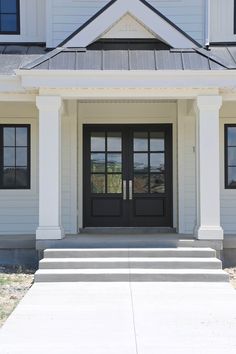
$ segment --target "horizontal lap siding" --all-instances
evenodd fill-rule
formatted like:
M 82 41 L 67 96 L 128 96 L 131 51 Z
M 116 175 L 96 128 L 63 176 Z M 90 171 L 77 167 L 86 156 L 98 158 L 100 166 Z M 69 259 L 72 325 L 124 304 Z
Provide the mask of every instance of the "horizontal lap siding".
M 0 190 L 0 234 L 35 234 L 39 222 L 38 213 L 39 215 L 38 170 L 38 125 L 37 112 L 33 105 L 21 104 L 4 104 L 0 103 L 0 124 L 31 124 L 31 150 L 32 154 L 31 159 L 31 180 L 32 178 L 31 190 L 13 191 L 6 191 Z M 71 197 L 73 193 L 71 185 L 71 174 L 70 170 L 71 166 L 71 126 L 69 117 L 63 117 L 62 122 L 62 223 L 64 228 L 67 233 L 71 233 L 75 227 L 71 220 Z
M 51 9 L 52 13 L 50 17 L 52 21 L 51 30 L 52 31 L 51 38 L 51 42 L 48 46 L 56 46 L 84 23 L 105 5 L 110 1 L 98 0 L 88 0 L 84 1 L 78 0 L 52 0 L 52 5 Z M 172 21 L 196 40 L 204 44 L 205 31 L 204 28 L 205 17 L 204 12 L 204 0 L 168 0 L 164 1 L 156 0 L 149 0 L 150 4 L 156 8 Z

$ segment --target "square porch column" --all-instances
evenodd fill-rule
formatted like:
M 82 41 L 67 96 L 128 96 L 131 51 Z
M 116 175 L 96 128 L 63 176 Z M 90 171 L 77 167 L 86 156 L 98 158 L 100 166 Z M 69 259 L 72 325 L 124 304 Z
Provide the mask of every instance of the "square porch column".
M 61 121 L 62 99 L 56 96 L 38 96 L 36 100 L 36 104 L 39 110 L 39 226 L 36 232 L 36 239 L 41 240 L 63 239 L 64 233 L 61 223 Z
M 196 119 L 197 127 L 197 137 L 196 141 L 197 147 L 196 151 L 197 167 L 197 220 L 196 235 L 198 239 L 209 240 L 223 240 L 223 230 L 220 224 L 220 168 L 219 127 L 219 113 L 222 103 L 222 96 L 199 96 L 196 101 L 196 111 L 197 115 Z

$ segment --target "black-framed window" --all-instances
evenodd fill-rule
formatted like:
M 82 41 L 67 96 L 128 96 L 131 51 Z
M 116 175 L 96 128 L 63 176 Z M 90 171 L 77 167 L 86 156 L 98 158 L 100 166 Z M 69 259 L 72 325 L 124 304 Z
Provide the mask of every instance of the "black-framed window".
M 233 12 L 234 20 L 234 34 L 236 34 L 236 0 L 234 0 L 234 8 Z
M 15 125 L 10 124 L 6 125 L 0 125 L 0 189 L 30 189 L 30 125 Z
M 230 189 L 236 189 L 236 124 L 229 124 L 225 125 L 225 188 Z
M 0 34 L 19 34 L 20 32 L 20 0 L 0 0 Z

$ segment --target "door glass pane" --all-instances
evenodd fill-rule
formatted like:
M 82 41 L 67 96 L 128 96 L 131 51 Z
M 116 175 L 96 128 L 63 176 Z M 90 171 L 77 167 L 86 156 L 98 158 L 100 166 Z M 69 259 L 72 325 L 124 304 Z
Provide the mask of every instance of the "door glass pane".
M 107 191 L 108 193 L 112 193 L 121 194 L 122 192 L 122 175 L 120 174 L 115 175 L 115 174 L 113 175 L 108 175 L 107 178 Z
M 91 177 L 91 189 L 92 193 L 99 194 L 104 194 L 105 192 L 105 175 L 101 174 L 95 174 L 97 175 L 92 174 Z
M 105 151 L 105 133 L 103 132 L 93 132 L 95 133 L 91 133 L 91 151 Z
M 17 29 L 17 18 L 15 14 L 2 14 L 1 17 L 1 31 L 12 32 L 16 31 Z
M 134 177 L 134 193 L 148 193 L 148 175 L 141 174 L 139 175 L 136 174 Z
M 121 133 L 119 132 L 109 132 L 107 135 L 107 150 L 110 151 L 121 151 L 122 149 L 122 142 Z
M 134 135 L 134 151 L 148 151 L 148 133 L 146 132 L 135 132 Z
M 228 165 L 232 166 L 236 166 L 236 147 L 229 147 L 228 150 Z
M 236 167 L 229 167 L 228 170 L 228 186 L 231 187 L 235 188 L 236 186 Z
M 4 134 L 3 132 L 4 138 L 4 146 L 15 146 L 15 128 L 11 128 L 7 127 L 8 128 L 4 128 Z
M 105 154 L 96 153 L 92 153 L 91 156 L 91 172 L 97 173 L 104 172 L 105 172 Z
M 236 146 L 236 127 L 228 127 L 228 146 Z
M 121 154 L 113 154 L 109 153 L 111 154 L 107 154 L 107 172 L 109 173 L 113 173 L 122 172 L 122 159 Z
M 16 146 L 25 146 L 25 148 L 28 144 L 27 140 L 28 136 L 27 132 L 27 128 L 21 127 L 23 128 L 16 128 Z
M 150 156 L 150 160 L 151 172 L 163 172 L 165 170 L 164 153 L 151 153 Z
M 150 177 L 151 193 L 165 193 L 165 176 L 162 174 L 152 174 Z
M 165 149 L 165 136 L 163 132 L 151 132 L 150 135 L 150 150 L 153 151 L 164 151 Z
M 134 171 L 137 172 L 148 172 L 148 154 L 142 153 L 137 153 L 135 154 L 134 155 Z
M 15 166 L 15 148 L 4 148 L 4 166 Z
M 27 166 L 27 148 L 16 148 L 16 166 L 22 166 L 20 167 Z

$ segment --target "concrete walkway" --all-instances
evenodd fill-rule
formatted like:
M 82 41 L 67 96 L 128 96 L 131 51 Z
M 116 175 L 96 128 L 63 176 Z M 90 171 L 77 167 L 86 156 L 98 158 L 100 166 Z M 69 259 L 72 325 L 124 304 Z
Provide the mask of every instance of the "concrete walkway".
M 168 353 L 195 354 L 216 354 L 221 353 L 236 354 L 236 291 L 227 283 L 127 283 L 39 283 L 34 285 L 10 317 L 5 325 L 0 331 L 0 354 L 48 354 L 163 354 Z

